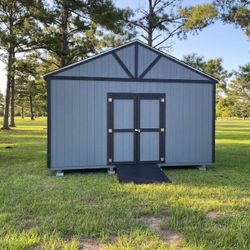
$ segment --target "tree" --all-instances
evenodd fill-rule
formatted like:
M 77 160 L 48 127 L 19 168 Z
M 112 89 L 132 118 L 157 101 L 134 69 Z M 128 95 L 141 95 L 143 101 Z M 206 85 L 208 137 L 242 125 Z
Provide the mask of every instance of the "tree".
M 3 115 L 4 111 L 4 96 L 2 92 L 0 90 L 0 115 Z
M 250 7 L 250 1 L 248 0 L 215 0 L 215 6 L 217 6 L 219 12 L 219 16 L 222 21 L 226 23 L 231 23 L 235 25 L 236 27 L 240 27 L 245 32 L 248 37 L 250 37 L 250 10 L 249 5 Z
M 3 123 L 3 129 L 9 129 L 9 105 L 11 100 L 11 117 L 10 126 L 15 126 L 14 117 L 15 111 L 14 107 L 15 87 L 15 66 L 16 54 L 24 51 L 33 49 L 32 41 L 32 37 L 35 31 L 39 30 L 39 26 L 35 25 L 36 23 L 34 17 L 43 9 L 41 0 L 27 0 L 29 1 L 15 0 L 10 1 L 8 0 L 0 0 L 0 50 L 4 51 L 1 57 L 2 61 L 7 64 L 7 84 L 5 102 L 5 107 Z
M 137 10 L 137 16 L 133 19 L 128 22 L 133 25 L 140 31 L 142 31 L 142 37 L 145 39 L 149 46 L 164 48 L 163 44 L 173 37 L 186 38 L 187 33 L 196 33 L 212 23 L 214 19 L 217 15 L 217 10 L 213 4 L 207 4 L 197 5 L 189 7 L 183 7 L 181 0 L 148 0 L 148 9 L 141 9 Z M 161 36 L 165 35 L 165 37 Z
M 28 106 L 31 120 L 34 120 L 34 116 L 35 110 L 39 110 L 44 113 L 46 109 L 46 90 L 45 81 L 41 77 L 41 69 L 42 65 L 39 61 L 36 53 L 33 53 L 20 60 L 17 60 L 16 72 L 17 94 L 16 99 L 18 104 L 21 106 L 22 116 L 24 108 Z
M 241 117 L 243 118 L 250 117 L 250 63 L 240 67 L 238 72 L 235 72 L 235 79 L 230 83 L 229 88 L 228 95 L 228 99 L 232 101 L 231 115 L 234 116 Z
M 107 39 L 112 40 L 109 33 L 102 31 L 105 29 L 113 32 L 117 34 L 125 35 L 124 31 L 125 20 L 130 13 L 129 10 L 120 9 L 115 7 L 112 0 L 96 0 L 92 1 L 82 0 L 53 0 L 50 7 L 51 11 L 50 16 L 52 19 L 44 23 L 44 28 L 39 40 L 41 44 L 44 44 L 44 48 L 51 53 L 51 56 L 55 58 L 52 62 L 56 68 L 65 66 L 74 62 L 79 59 L 86 57 L 88 53 L 95 53 L 97 45 L 105 45 L 98 40 L 98 36 L 103 36 Z M 100 27 L 103 29 L 98 29 Z
M 232 76 L 232 73 L 225 70 L 222 64 L 222 58 L 218 58 L 210 59 L 206 61 L 205 58 L 194 53 L 194 54 L 187 55 L 183 57 L 183 61 L 191 66 L 208 74 L 219 80 L 219 84 L 217 86 L 217 97 L 226 93 L 227 91 L 227 83 L 228 79 Z

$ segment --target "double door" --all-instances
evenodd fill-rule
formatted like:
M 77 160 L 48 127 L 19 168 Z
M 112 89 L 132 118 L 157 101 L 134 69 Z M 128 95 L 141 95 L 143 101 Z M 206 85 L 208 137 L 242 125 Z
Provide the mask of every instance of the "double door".
M 130 164 L 156 163 L 165 162 L 165 102 L 166 104 L 165 94 L 145 94 L 123 93 L 111 93 L 107 95 L 108 109 L 108 125 L 107 123 L 108 129 L 107 133 L 108 135 L 108 147 L 107 158 L 108 164 L 119 164 L 123 163 Z

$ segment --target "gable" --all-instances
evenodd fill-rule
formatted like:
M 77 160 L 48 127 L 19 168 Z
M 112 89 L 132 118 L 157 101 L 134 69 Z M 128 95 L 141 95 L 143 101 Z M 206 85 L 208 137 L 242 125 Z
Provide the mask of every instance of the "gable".
M 207 80 L 207 77 L 200 74 L 198 74 L 194 71 L 187 68 L 167 58 L 163 57 L 162 56 L 159 60 L 152 68 L 147 74 L 145 74 L 144 78 L 163 79 L 167 78 L 168 79 L 179 79 L 198 80 Z
M 121 66 L 117 61 L 112 54 L 111 54 L 100 57 L 82 64 L 76 65 L 65 70 L 54 74 L 56 75 L 54 76 L 69 76 L 84 77 L 82 76 L 91 77 L 97 76 L 100 77 L 128 77 L 128 76 Z
M 118 54 L 117 55 L 121 60 L 133 76 L 135 75 L 135 46 L 128 46 L 127 48 L 121 49 L 114 53 Z
M 138 48 L 138 75 L 141 76 L 146 69 L 150 66 L 153 61 L 157 58 L 158 54 L 150 50 L 149 49 L 139 45 Z
M 216 83 L 217 80 L 200 71 L 193 68 L 170 56 L 150 47 L 139 41 L 135 41 L 100 54 L 77 63 L 58 70 L 46 75 L 45 77 L 49 76 L 56 77 L 77 77 L 89 79 L 93 78 L 100 80 L 103 78 L 111 80 L 119 80 L 124 81 L 127 79 L 130 81 L 150 81 L 183 82 L 187 81 L 188 82 L 205 82 Z

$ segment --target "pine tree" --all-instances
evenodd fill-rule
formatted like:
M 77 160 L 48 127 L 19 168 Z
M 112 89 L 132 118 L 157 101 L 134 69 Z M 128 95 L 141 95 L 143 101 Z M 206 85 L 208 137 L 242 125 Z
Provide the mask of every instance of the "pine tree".
M 16 71 L 17 95 L 16 97 L 17 103 L 21 108 L 22 111 L 28 107 L 31 120 L 34 120 L 34 116 L 35 110 L 41 113 L 45 113 L 46 107 L 46 89 L 45 82 L 41 77 L 43 73 L 41 71 L 42 64 L 39 61 L 36 53 L 32 53 L 24 58 L 17 60 Z
M 227 84 L 229 79 L 232 75 L 232 72 L 227 71 L 223 66 L 223 62 L 222 58 L 217 58 L 206 60 L 205 59 L 205 58 L 194 53 L 195 54 L 190 54 L 183 57 L 183 61 L 191 66 L 208 74 L 219 80 L 219 84 L 217 84 L 217 98 L 218 98 L 222 95 L 224 95 L 227 91 Z
M 99 40 L 98 37 L 101 37 L 108 41 L 114 42 L 113 37 L 117 34 L 126 37 L 124 30 L 126 26 L 126 20 L 130 14 L 129 10 L 120 9 L 115 7 L 113 1 L 109 0 L 96 0 L 92 1 L 80 0 L 53 0 L 50 7 L 51 11 L 52 21 L 46 22 L 44 24 L 43 34 L 40 35 L 40 43 L 43 43 L 46 50 L 50 52 L 50 57 L 56 58 L 51 62 L 57 67 L 63 67 L 85 57 L 90 53 L 96 53 L 96 48 L 107 44 Z M 113 36 L 106 32 L 111 31 L 113 32 Z M 47 60 L 43 56 L 42 60 Z
M 250 36 L 250 1 L 248 0 L 215 0 L 215 4 L 217 7 L 219 11 L 219 16 L 221 20 L 225 23 L 233 24 L 237 27 L 241 28 L 246 34 L 249 38 Z
M 238 72 L 235 72 L 235 79 L 233 79 L 229 86 L 228 97 L 232 102 L 233 104 L 231 108 L 231 115 L 244 118 L 249 117 L 250 117 L 250 63 L 240 67 Z
M 7 84 L 5 102 L 3 125 L 3 129 L 9 129 L 9 106 L 11 101 L 11 115 L 10 126 L 15 126 L 14 115 L 15 117 L 15 66 L 16 54 L 22 52 L 31 50 L 36 48 L 33 43 L 32 37 L 35 31 L 39 30 L 39 26 L 36 25 L 35 17 L 40 13 L 43 8 L 43 3 L 39 0 L 30 0 L 26 1 L 16 0 L 8 1 L 10 0 L 0 0 L 0 48 L 3 52 L 2 59 L 7 65 Z
M 196 33 L 212 23 L 217 15 L 217 10 L 213 4 L 207 4 L 197 5 L 189 7 L 183 7 L 182 1 L 178 0 L 148 0 L 148 9 L 141 9 L 137 10 L 137 14 L 135 18 L 129 21 L 130 24 L 134 25 L 141 34 L 148 44 L 150 46 L 161 48 L 165 48 L 167 46 L 163 46 L 170 38 L 175 37 L 182 38 L 186 38 L 187 33 Z

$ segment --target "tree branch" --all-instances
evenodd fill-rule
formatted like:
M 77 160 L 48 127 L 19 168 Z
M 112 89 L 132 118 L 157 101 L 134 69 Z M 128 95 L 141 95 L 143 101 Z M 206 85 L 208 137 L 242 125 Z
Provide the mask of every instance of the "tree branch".
M 167 37 L 153 47 L 156 47 L 165 42 L 166 41 L 176 33 L 177 33 L 178 30 L 181 29 L 182 26 L 183 28 L 184 24 L 183 24 L 179 26 L 171 32 L 170 33 Z

